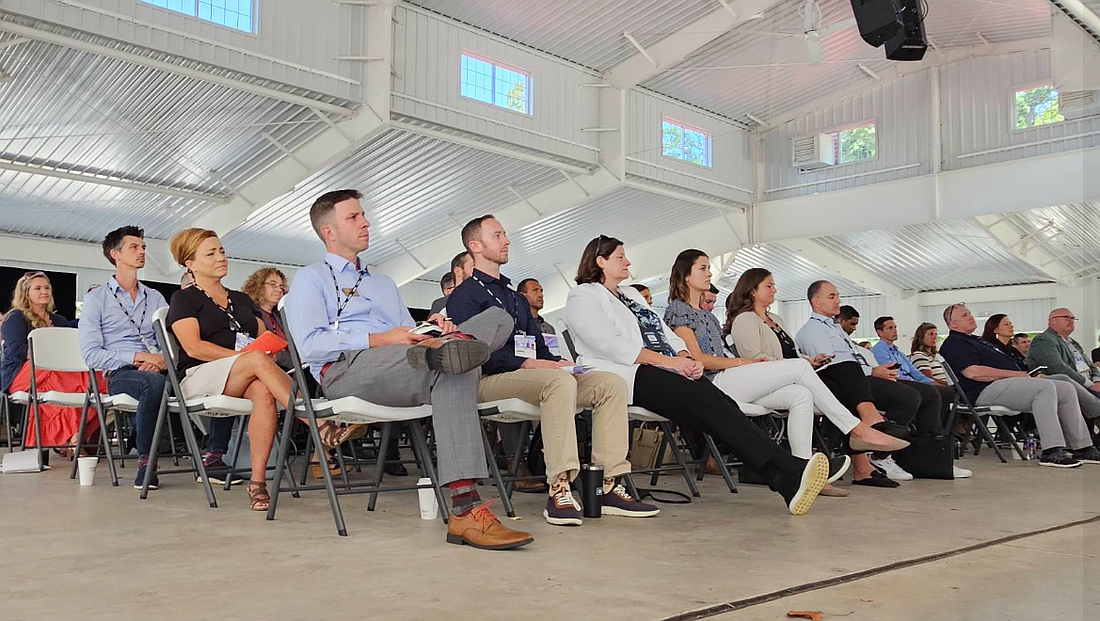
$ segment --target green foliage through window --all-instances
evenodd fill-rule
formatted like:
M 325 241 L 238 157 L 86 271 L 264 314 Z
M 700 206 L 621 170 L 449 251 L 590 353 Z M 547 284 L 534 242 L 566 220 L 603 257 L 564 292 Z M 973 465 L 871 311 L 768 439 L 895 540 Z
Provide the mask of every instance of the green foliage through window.
M 1059 113 L 1058 91 L 1051 86 L 1043 86 L 1028 90 L 1015 92 L 1016 129 L 1025 129 L 1042 125 L 1064 121 L 1064 117 Z
M 877 156 L 877 141 L 875 124 L 871 123 L 863 126 L 845 129 L 833 133 L 834 143 L 836 147 L 836 164 L 844 164 L 873 159 Z
M 462 96 L 525 114 L 530 114 L 529 76 L 524 72 L 510 69 L 476 57 L 464 54 L 461 63 L 461 92 Z
M 662 155 L 689 162 L 705 167 L 711 167 L 711 153 L 710 136 L 705 131 L 687 126 L 665 118 L 662 124 Z

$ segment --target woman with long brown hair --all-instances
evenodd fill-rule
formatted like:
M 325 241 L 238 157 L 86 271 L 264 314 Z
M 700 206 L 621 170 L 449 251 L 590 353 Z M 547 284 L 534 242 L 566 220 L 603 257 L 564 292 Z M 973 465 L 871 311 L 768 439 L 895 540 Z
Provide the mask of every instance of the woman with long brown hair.
M 815 409 L 819 410 L 844 434 L 851 434 L 850 441 L 854 450 L 892 451 L 904 448 L 907 443 L 876 430 L 856 417 L 843 406 L 816 375 L 808 362 L 800 358 L 767 361 L 762 354 L 754 358 L 728 356 L 723 347 L 719 324 L 714 314 L 702 309 L 702 295 L 710 289 L 712 277 L 709 256 L 698 250 L 690 249 L 682 252 L 675 258 L 670 277 L 669 305 L 665 313 L 665 321 L 684 342 L 691 357 L 701 362 L 708 378 L 725 393 L 737 401 L 757 404 L 769 408 L 788 411 L 788 436 L 793 456 L 808 459 L 812 453 L 812 439 Z M 825 495 L 845 496 L 846 492 L 828 486 L 821 492 Z
M 3 358 L 0 364 L 0 389 L 6 392 L 27 391 L 30 385 L 29 334 L 33 329 L 49 327 L 69 327 L 68 320 L 56 312 L 51 283 L 47 275 L 40 271 L 30 271 L 19 279 L 13 292 L 12 307 L 6 316 L 0 329 L 4 342 Z M 24 430 L 25 446 L 35 445 L 36 436 L 40 438 L 42 447 L 65 447 L 63 454 L 69 454 L 68 446 L 75 446 L 80 424 L 80 409 L 53 405 L 38 405 L 37 418 L 40 423 L 37 434 L 33 410 L 28 416 L 28 428 Z M 88 373 L 59 372 L 36 369 L 36 383 L 38 392 L 54 390 L 72 393 L 86 392 L 89 381 Z M 94 409 L 89 408 L 85 430 L 85 444 L 89 444 L 100 425 Z
M 824 486 L 842 475 L 849 465 L 849 459 L 830 460 L 820 452 L 807 459 L 795 457 L 781 448 L 745 416 L 735 401 L 702 377 L 704 365 L 691 357 L 684 342 L 646 303 L 638 291 L 622 283 L 631 277 L 623 243 L 615 238 L 601 235 L 590 242 L 584 250 L 576 279 L 578 284 L 569 293 L 565 312 L 571 335 L 579 355 L 577 362 L 620 375 L 626 383 L 630 401 L 686 427 L 713 435 L 715 439 L 730 445 L 741 458 L 763 476 L 772 490 L 781 494 L 789 511 L 797 516 L 806 513 Z
M 948 379 L 942 364 L 942 359 L 938 354 L 938 329 L 934 323 L 925 322 L 920 324 L 916 330 L 912 339 L 910 358 L 917 370 L 934 381 L 937 385 L 948 385 Z

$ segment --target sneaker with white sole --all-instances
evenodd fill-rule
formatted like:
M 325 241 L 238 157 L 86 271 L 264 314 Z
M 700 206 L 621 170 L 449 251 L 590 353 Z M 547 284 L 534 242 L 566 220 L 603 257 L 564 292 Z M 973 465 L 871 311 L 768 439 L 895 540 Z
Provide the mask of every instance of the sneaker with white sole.
M 963 468 L 957 466 L 953 466 L 953 478 L 956 479 L 970 478 L 973 474 L 971 470 Z
M 578 526 L 582 524 L 581 506 L 574 498 L 568 486 L 555 489 L 549 496 L 543 513 L 544 517 L 549 524 L 567 526 Z
M 871 464 L 884 472 L 889 479 L 896 481 L 910 481 L 914 479 L 913 475 L 906 471 L 897 464 L 890 455 L 882 459 L 871 459 Z
M 611 490 L 602 496 L 601 515 L 641 518 L 656 516 L 660 511 L 659 507 L 639 501 L 633 498 L 622 484 L 615 484 Z
M 1100 450 L 1095 446 L 1089 446 L 1085 448 L 1070 450 L 1072 457 L 1083 464 L 1100 464 Z
M 1039 461 L 1039 466 L 1062 468 L 1076 468 L 1082 466 L 1082 462 L 1078 461 L 1067 449 L 1060 447 L 1057 447 L 1045 450 L 1041 454 Z

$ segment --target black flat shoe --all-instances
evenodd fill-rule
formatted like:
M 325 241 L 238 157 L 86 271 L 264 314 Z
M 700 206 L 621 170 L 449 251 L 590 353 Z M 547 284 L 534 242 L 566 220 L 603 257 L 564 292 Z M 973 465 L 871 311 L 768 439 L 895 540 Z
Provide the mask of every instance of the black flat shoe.
M 857 480 L 853 480 L 852 485 L 859 485 L 884 488 L 895 488 L 900 487 L 899 483 L 890 479 L 884 474 L 877 470 L 874 470 L 869 478 Z
M 841 478 L 849 469 L 851 462 L 850 456 L 846 455 L 829 458 L 829 477 L 826 484 L 830 484 Z
M 393 476 L 408 476 L 408 472 L 404 464 L 397 462 L 392 462 L 384 464 L 383 470 L 385 474 Z
M 907 426 L 900 425 L 889 420 L 884 420 L 871 426 L 872 428 L 881 432 L 900 439 L 904 439 L 908 438 L 911 432 Z

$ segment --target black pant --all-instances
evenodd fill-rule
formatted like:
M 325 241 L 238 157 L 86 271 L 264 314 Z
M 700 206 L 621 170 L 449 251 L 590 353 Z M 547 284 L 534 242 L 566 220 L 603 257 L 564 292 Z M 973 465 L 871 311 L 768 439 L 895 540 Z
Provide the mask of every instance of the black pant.
M 763 476 L 773 490 L 778 491 L 782 480 L 789 475 L 801 475 L 807 461 L 795 457 L 786 452 L 745 416 L 735 401 L 707 380 L 692 381 L 676 373 L 648 365 L 640 365 L 635 378 L 633 404 L 645 408 L 682 426 L 712 435 L 716 440 L 728 444 L 744 462 Z
M 924 435 L 944 433 L 946 424 L 950 416 L 951 408 L 954 401 L 954 391 L 952 387 L 905 380 L 899 380 L 897 383 L 916 389 L 922 400 L 913 420 L 917 433 Z
M 913 421 L 922 405 L 921 395 L 917 390 L 901 383 L 865 375 L 861 366 L 853 361 L 832 365 L 817 372 L 818 376 L 843 405 L 859 418 L 857 407 L 860 403 L 869 402 L 882 411 L 884 418 L 900 425 L 907 426 Z M 837 447 L 843 440 L 843 434 L 827 419 L 824 429 L 827 444 L 831 447 Z

